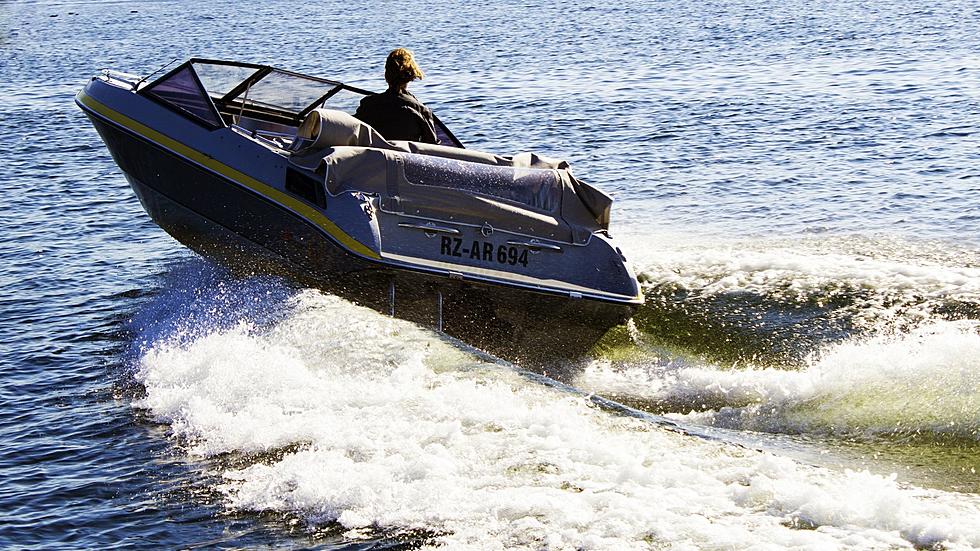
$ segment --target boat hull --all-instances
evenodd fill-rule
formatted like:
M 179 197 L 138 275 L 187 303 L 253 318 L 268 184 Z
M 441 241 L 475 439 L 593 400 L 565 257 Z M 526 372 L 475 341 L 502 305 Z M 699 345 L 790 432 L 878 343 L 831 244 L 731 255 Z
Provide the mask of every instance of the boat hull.
M 581 356 L 611 327 L 624 322 L 633 312 L 634 306 L 550 294 L 501 285 L 454 280 L 441 275 L 398 269 L 351 254 L 316 226 L 290 210 L 109 121 L 89 116 L 150 217 L 174 238 L 201 255 L 234 268 L 282 274 L 384 312 L 416 322 L 439 327 L 448 334 L 491 353 L 515 361 L 534 364 Z

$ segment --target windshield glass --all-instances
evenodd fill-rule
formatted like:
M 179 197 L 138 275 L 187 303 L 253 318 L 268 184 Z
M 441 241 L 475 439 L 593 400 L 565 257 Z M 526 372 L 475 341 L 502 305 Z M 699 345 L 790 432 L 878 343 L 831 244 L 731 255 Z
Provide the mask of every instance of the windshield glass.
M 342 89 L 326 100 L 325 107 L 344 111 L 353 114 L 357 109 L 360 102 L 365 96 L 347 89 Z
M 293 75 L 274 70 L 257 82 L 253 84 L 247 92 L 247 96 L 249 100 L 284 110 L 298 113 L 302 111 L 325 95 L 337 85 Z M 243 91 L 236 99 L 244 97 L 246 92 Z
M 217 127 L 223 126 L 220 116 L 205 91 L 191 66 L 184 64 L 143 89 L 142 93 L 150 95 L 169 106 L 196 119 Z
M 257 68 L 209 63 L 193 63 L 194 68 L 202 83 L 212 97 L 222 97 L 232 90 L 237 85 L 257 72 Z

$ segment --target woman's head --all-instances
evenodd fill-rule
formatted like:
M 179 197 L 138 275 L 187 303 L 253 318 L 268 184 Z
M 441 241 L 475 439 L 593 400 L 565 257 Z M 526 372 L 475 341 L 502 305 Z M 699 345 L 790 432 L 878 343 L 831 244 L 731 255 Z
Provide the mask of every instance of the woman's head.
M 397 88 L 405 88 L 413 80 L 417 79 L 421 80 L 424 74 L 415 61 L 413 53 L 409 50 L 404 48 L 398 48 L 389 53 L 385 66 L 385 79 L 389 86 Z

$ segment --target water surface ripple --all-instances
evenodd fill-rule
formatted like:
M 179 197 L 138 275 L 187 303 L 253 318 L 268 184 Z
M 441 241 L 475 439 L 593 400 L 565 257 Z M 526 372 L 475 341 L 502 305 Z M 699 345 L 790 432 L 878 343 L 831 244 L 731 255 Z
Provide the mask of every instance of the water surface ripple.
M 37 0 L 7 3 L 0 9 L 0 117 L 0 289 L 0 548 L 398 548 L 657 549 L 797 547 L 829 549 L 980 548 L 980 171 L 980 8 L 973 2 L 738 1 L 621 3 L 525 1 L 491 6 L 434 0 L 421 9 L 382 2 L 255 3 Z M 150 222 L 96 134 L 72 101 L 74 94 L 102 67 L 141 73 L 192 55 L 271 63 L 380 90 L 384 55 L 396 45 L 414 48 L 427 77 L 412 88 L 469 147 L 505 154 L 529 150 L 570 160 L 578 176 L 616 195 L 612 229 L 639 273 L 648 302 L 629 326 L 612 331 L 591 357 L 553 367 L 551 385 L 437 334 L 269 276 L 235 276 L 194 256 Z M 606 398 L 624 407 L 595 407 Z

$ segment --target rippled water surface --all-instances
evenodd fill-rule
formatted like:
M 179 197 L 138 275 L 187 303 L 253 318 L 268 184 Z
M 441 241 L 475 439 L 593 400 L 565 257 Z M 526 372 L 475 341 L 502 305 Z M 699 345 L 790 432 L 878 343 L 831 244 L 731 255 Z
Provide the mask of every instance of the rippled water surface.
M 666 2 L 643 3 L 352 3 L 18 2 L 0 4 L 0 129 L 4 152 L 0 170 L 0 399 L 0 548 L 162 547 L 321 548 L 734 549 L 800 547 L 825 549 L 980 548 L 980 66 L 980 7 L 970 2 Z M 380 90 L 383 56 L 396 45 L 414 48 L 427 77 L 412 88 L 469 147 L 506 154 L 529 150 L 570 160 L 576 175 L 615 194 L 612 230 L 638 271 L 648 300 L 629 325 L 612 330 L 589 357 L 557 366 L 545 376 L 485 355 L 438 333 L 263 274 L 234 275 L 195 256 L 152 224 L 72 96 L 103 67 L 144 74 L 191 55 L 269 63 Z

